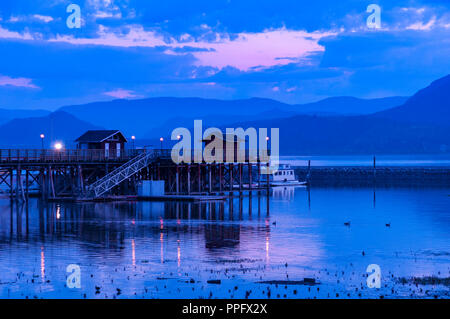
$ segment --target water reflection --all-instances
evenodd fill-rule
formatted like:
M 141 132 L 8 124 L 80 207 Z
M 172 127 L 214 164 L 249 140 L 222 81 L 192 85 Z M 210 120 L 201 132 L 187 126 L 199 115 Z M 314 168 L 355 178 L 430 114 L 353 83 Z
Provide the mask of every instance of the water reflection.
M 253 283 L 258 279 L 301 279 L 305 277 L 319 277 L 331 287 L 335 287 L 338 272 L 354 273 L 353 285 L 364 283 L 364 274 L 368 263 L 379 263 L 384 272 L 399 275 L 424 275 L 447 271 L 450 253 L 448 227 L 450 223 L 450 199 L 448 189 L 376 189 L 368 188 L 315 189 L 275 188 L 270 198 L 256 192 L 248 196 L 234 196 L 226 201 L 197 203 L 173 202 L 47 203 L 32 198 L 23 205 L 0 200 L 0 283 L 17 282 L 20 272 L 31 275 L 15 286 L 0 285 L 0 298 L 15 287 L 19 295 L 23 289 L 41 293 L 42 286 L 27 286 L 34 278 L 51 287 L 47 291 L 69 294 L 64 286 L 66 265 L 74 263 L 90 270 L 86 285 L 98 285 L 98 280 L 120 282 L 126 287 L 141 287 L 149 282 L 158 282 L 156 277 L 183 278 L 187 273 L 198 278 L 215 276 L 220 279 L 233 278 Z M 152 297 L 165 297 L 158 285 L 159 292 Z M 351 227 L 345 227 L 342 222 L 351 220 Z M 350 283 L 341 280 L 345 290 Z
M 125 202 L 103 203 L 48 203 L 38 200 L 31 200 L 25 203 L 12 203 L 1 208 L 0 223 L 0 245 L 7 245 L 12 242 L 23 242 L 44 243 L 56 240 L 70 240 L 74 238 L 90 245 L 82 246 L 86 249 L 104 249 L 122 251 L 126 240 L 132 239 L 131 244 L 133 257 L 135 261 L 136 238 L 145 238 L 158 236 L 163 248 L 164 238 L 168 233 L 197 232 L 201 230 L 204 235 L 206 248 L 235 247 L 239 242 L 241 229 L 241 225 L 233 223 L 246 220 L 252 220 L 253 202 L 257 200 L 257 216 L 268 215 L 268 211 L 261 212 L 262 207 L 261 202 L 268 202 L 265 196 L 250 196 L 245 199 L 241 196 L 236 196 L 227 201 L 197 203 L 177 202 Z M 8 222 L 5 213 L 9 210 Z M 195 221 L 203 223 L 188 224 Z M 248 208 L 244 210 L 244 201 Z M 254 228 L 253 224 L 245 227 Z M 41 256 L 45 256 L 42 248 Z

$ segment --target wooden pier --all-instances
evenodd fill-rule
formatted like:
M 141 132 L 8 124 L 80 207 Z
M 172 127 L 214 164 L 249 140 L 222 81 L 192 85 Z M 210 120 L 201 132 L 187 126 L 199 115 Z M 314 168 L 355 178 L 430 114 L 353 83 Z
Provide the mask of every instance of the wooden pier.
M 9 149 L 0 151 L 0 192 L 9 196 L 11 200 L 24 201 L 34 194 L 46 200 L 71 199 L 89 200 L 94 198 L 91 186 L 99 183 L 103 179 L 119 170 L 136 159 L 152 156 L 145 164 L 123 178 L 117 184 L 102 193 L 102 197 L 136 196 L 138 183 L 144 180 L 163 180 L 165 184 L 165 194 L 174 198 L 190 200 L 219 197 L 231 192 L 245 192 L 269 190 L 268 178 L 264 183 L 261 178 L 261 168 L 268 163 L 246 161 L 239 163 L 174 163 L 170 157 L 171 149 L 153 149 L 123 150 L 119 152 L 109 153 L 102 150 L 83 150 Z

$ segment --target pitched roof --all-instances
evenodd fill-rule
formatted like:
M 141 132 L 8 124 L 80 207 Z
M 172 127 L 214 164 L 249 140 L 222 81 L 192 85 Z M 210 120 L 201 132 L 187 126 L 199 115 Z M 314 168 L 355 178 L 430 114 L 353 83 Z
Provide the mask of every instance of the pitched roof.
M 82 142 L 84 143 L 91 142 L 101 142 L 105 140 L 114 135 L 119 134 L 122 136 L 125 141 L 127 141 L 123 134 L 118 130 L 89 130 L 74 141 L 78 142 Z

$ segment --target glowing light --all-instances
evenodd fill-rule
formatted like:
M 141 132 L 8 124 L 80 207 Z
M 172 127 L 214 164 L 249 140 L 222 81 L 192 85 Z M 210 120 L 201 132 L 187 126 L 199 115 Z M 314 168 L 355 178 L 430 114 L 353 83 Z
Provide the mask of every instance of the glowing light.
M 266 141 L 269 141 L 269 137 L 266 137 Z
M 136 266 L 136 262 L 135 249 L 135 241 L 133 238 L 131 242 L 132 246 L 132 265 L 135 266 Z
M 164 240 L 164 236 L 162 232 L 160 234 L 160 243 L 161 243 L 160 247 L 161 263 L 162 265 L 164 262 L 164 246 L 163 248 Z
M 178 141 L 181 137 L 180 135 L 177 135 L 177 136 Z
M 59 151 L 60 150 L 64 149 L 63 148 L 63 144 L 59 142 L 57 142 L 54 144 L 54 148 Z
M 164 138 L 162 137 L 160 137 L 160 141 L 163 142 L 164 140 Z
M 130 139 L 135 140 L 136 137 L 134 135 L 130 137 L 132 138 Z
M 40 138 L 43 139 L 45 138 L 45 135 L 44 134 L 40 134 Z
M 177 262 L 179 268 L 181 264 L 181 255 L 180 242 L 178 239 L 177 244 L 178 244 L 177 251 Z
M 45 247 L 41 246 L 41 255 L 40 253 L 41 261 L 40 265 L 41 267 L 41 277 L 44 282 L 45 274 L 45 259 L 44 248 Z

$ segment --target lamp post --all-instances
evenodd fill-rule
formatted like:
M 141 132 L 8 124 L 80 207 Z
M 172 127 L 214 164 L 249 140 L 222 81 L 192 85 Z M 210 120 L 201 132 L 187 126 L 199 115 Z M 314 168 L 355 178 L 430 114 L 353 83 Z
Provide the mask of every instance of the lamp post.
M 43 150 L 44 148 L 44 141 L 45 135 L 44 134 L 40 134 L 41 142 L 41 146 Z
M 164 138 L 162 137 L 160 137 L 161 148 L 161 152 L 163 149 L 163 144 Z
M 132 148 L 135 149 L 135 138 L 137 138 L 133 135 L 132 137 L 131 135 L 132 143 Z

